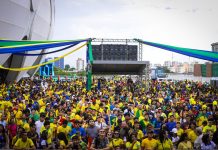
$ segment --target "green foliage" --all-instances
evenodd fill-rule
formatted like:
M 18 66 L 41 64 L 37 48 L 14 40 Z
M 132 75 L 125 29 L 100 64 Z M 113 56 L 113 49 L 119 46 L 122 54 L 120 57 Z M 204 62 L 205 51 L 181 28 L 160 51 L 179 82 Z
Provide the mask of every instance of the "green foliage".
M 79 71 L 81 72 L 77 72 L 77 76 L 86 76 L 86 71 Z
M 68 64 L 66 64 L 64 70 L 68 70 L 67 71 L 70 69 L 70 65 Z
M 73 67 L 69 69 L 69 71 L 73 71 L 77 70 Z
M 168 67 L 164 66 L 163 69 L 165 73 L 170 73 L 170 69 L 169 71 Z
M 86 76 L 86 72 L 85 71 L 77 72 L 78 73 L 74 72 L 68 72 L 59 68 L 55 67 L 54 68 L 54 72 L 56 76 L 60 75 L 61 76 L 74 76 L 76 74 L 78 76 Z M 76 69 L 74 68 L 70 68 L 69 71 L 73 71 Z
M 71 72 L 67 72 L 61 69 L 60 68 L 54 67 L 54 74 L 57 75 L 65 75 L 70 76 L 74 74 L 74 73 Z
M 169 71 L 168 67 L 164 66 L 162 67 L 157 67 L 157 69 L 163 69 L 164 73 L 170 73 L 170 69 Z

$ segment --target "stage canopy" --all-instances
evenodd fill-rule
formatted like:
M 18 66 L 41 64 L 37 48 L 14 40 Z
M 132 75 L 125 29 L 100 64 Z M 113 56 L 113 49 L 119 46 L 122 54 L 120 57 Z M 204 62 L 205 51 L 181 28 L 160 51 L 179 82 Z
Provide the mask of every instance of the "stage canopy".
M 100 61 L 102 60 L 96 61 L 94 59 L 92 66 L 92 73 L 94 74 L 98 74 L 102 75 L 104 74 L 111 75 L 115 74 L 124 75 L 142 75 L 144 71 L 145 68 L 148 67 L 149 63 L 148 61 Z

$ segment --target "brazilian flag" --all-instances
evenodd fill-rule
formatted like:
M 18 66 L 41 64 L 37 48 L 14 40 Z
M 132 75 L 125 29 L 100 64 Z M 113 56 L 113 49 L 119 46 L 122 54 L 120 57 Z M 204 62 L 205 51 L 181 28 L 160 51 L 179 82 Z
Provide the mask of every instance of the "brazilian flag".
M 138 120 L 141 115 L 142 117 L 143 111 L 138 109 L 136 113 L 136 117 Z
M 146 121 L 142 120 L 139 122 L 143 130 L 147 129 L 146 128 L 145 122 Z
M 115 124 L 117 119 L 116 118 L 118 117 L 114 116 L 110 116 L 110 125 L 114 125 Z

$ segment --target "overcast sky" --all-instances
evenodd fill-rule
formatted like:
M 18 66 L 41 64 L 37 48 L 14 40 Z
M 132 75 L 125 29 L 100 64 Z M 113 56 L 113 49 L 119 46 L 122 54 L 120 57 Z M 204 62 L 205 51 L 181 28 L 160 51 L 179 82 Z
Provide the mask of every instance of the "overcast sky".
M 53 35 L 52 39 L 75 39 L 92 37 L 93 38 L 137 38 L 149 41 L 183 47 L 208 50 L 211 50 L 211 43 L 218 42 L 218 0 L 56 0 L 55 23 Z M 152 63 L 162 63 L 166 60 L 172 60 L 172 52 L 171 52 L 143 45 L 143 60 L 148 60 Z M 84 49 L 65 58 L 65 64 L 75 65 L 76 59 L 79 57 L 85 59 L 85 49 Z M 189 57 L 173 53 L 173 60 L 178 60 L 183 62 L 197 60 Z M 63 52 L 56 55 L 56 56 L 65 53 Z

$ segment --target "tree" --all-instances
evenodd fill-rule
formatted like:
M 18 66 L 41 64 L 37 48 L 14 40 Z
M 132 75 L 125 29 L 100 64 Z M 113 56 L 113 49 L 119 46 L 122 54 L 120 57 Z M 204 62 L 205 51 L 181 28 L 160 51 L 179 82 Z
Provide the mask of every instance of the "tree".
M 170 73 L 170 71 L 168 67 L 164 66 L 162 67 L 157 67 L 157 69 L 163 69 L 163 72 L 166 73 Z
M 77 70 L 73 67 L 68 70 L 71 71 Z
M 165 73 L 170 73 L 170 71 L 168 67 L 164 66 L 163 69 Z
M 68 70 L 67 71 L 70 69 L 70 65 L 68 64 L 66 64 L 64 70 Z

